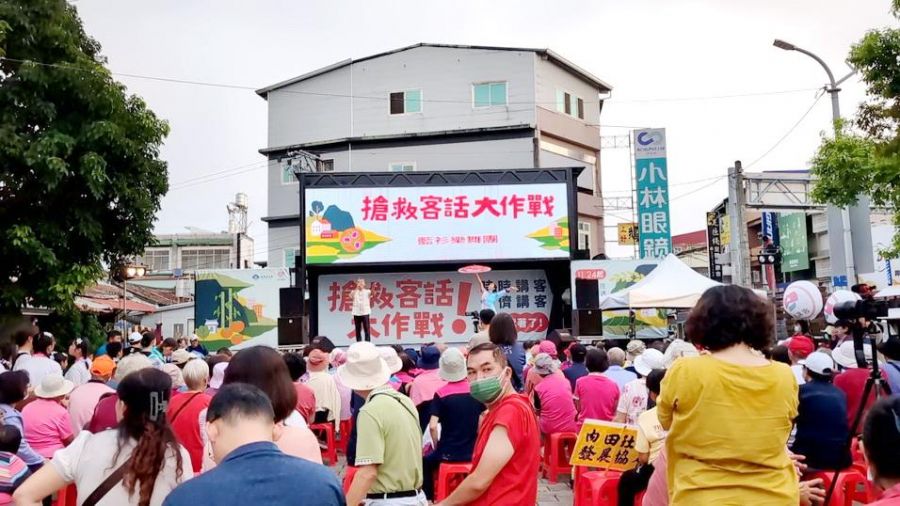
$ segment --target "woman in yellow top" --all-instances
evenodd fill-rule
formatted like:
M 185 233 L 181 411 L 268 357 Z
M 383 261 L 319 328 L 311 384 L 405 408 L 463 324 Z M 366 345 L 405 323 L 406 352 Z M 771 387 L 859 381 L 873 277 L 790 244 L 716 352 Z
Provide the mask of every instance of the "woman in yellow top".
M 679 359 L 666 374 L 657 403 L 657 413 L 662 426 L 669 431 L 666 443 L 670 505 L 797 505 L 799 500 L 798 480 L 786 446 L 798 405 L 798 386 L 788 365 L 765 359 L 760 351 L 768 346 L 774 332 L 773 307 L 749 289 L 731 285 L 712 288 L 704 293 L 688 319 L 686 332 L 691 340 L 710 352 L 705 356 Z

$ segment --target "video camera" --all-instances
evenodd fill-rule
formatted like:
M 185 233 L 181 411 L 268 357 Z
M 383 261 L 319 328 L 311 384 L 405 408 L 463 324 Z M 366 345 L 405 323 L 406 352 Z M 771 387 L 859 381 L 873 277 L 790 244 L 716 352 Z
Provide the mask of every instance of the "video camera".
M 889 306 L 886 301 L 877 301 L 865 299 L 854 301 L 848 301 L 836 304 L 833 309 L 834 317 L 851 321 L 855 321 L 861 318 L 871 321 L 888 316 Z

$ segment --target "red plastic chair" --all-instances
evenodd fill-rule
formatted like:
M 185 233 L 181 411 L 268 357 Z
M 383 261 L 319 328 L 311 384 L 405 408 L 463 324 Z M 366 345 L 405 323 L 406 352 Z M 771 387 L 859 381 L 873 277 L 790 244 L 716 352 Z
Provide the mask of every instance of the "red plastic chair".
M 358 469 L 357 467 L 347 466 L 346 468 L 346 472 L 343 479 L 342 484 L 343 491 L 345 496 L 347 495 L 349 491 L 352 484 L 353 479 Z
M 335 431 L 333 422 L 325 422 L 327 423 L 312 424 L 308 427 L 318 436 L 323 433 L 324 435 L 327 448 L 322 450 L 323 462 L 324 462 L 331 466 L 336 465 L 337 461 L 337 447 L 335 439 Z
M 77 490 L 74 484 L 72 484 L 60 489 L 57 493 L 57 498 L 54 504 L 56 506 L 76 506 L 77 502 Z
M 341 420 L 339 426 L 339 434 L 337 438 L 336 444 L 338 452 L 346 455 L 350 435 L 353 426 L 352 419 Z
M 618 502 L 618 486 L 621 475 L 621 472 L 611 471 L 592 471 L 581 474 L 576 482 L 574 504 L 580 506 L 616 506 Z
M 642 506 L 643 504 L 643 500 L 644 496 L 646 493 L 646 491 L 642 491 L 636 495 L 635 498 L 634 502 L 634 506 Z
M 442 462 L 439 467 L 435 490 L 435 502 L 441 501 L 451 494 L 462 482 L 471 471 L 471 462 L 459 463 Z
M 855 501 L 866 504 L 875 500 L 876 496 L 876 492 L 872 484 L 867 480 L 865 476 L 849 467 L 839 473 L 832 497 L 826 506 L 853 506 Z M 827 492 L 830 485 L 834 472 L 821 471 L 810 475 L 806 479 L 822 478 L 823 486 Z
M 563 432 L 550 434 L 544 447 L 544 452 L 542 464 L 542 475 L 547 478 L 549 483 L 556 483 L 559 475 L 564 474 L 569 475 L 572 471 L 572 467 L 569 463 L 569 458 L 577 440 L 577 434 L 573 432 Z

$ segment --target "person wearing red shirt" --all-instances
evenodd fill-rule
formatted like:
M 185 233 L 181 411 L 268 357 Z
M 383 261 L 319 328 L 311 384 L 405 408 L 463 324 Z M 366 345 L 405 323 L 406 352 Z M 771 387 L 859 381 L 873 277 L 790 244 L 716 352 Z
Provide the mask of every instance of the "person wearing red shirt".
M 297 395 L 296 409 L 303 418 L 307 424 L 313 423 L 316 407 L 316 399 L 314 390 L 299 380 L 307 373 L 306 363 L 302 356 L 296 353 L 289 353 L 282 356 L 287 367 Z
M 872 371 L 868 368 L 859 368 L 855 358 L 854 344 L 851 339 L 839 345 L 832 353 L 832 358 L 844 371 L 836 376 L 833 381 L 834 385 L 844 392 L 847 398 L 847 406 L 848 426 L 856 431 L 854 436 L 862 432 L 862 422 L 865 418 L 865 414 L 876 400 L 874 388 L 870 391 L 865 403 L 861 420 L 859 426 L 853 428 L 853 423 L 860 406 L 863 402 L 863 395 L 866 382 Z M 865 342 L 863 349 L 866 360 L 870 365 L 872 360 L 872 351 L 871 344 Z M 883 370 L 882 377 L 887 381 Z
M 869 504 L 873 506 L 895 506 L 900 504 L 900 397 L 894 396 L 882 399 L 873 405 L 865 422 L 863 433 L 863 449 L 874 483 L 879 486 L 885 491 L 879 500 Z
M 204 442 L 202 433 L 205 429 L 206 419 L 206 412 L 212 398 L 205 393 L 209 378 L 209 368 L 205 361 L 200 359 L 191 359 L 186 364 L 183 371 L 184 379 L 188 388 L 187 392 L 176 394 L 171 398 L 166 413 L 170 425 L 178 441 L 189 453 L 194 473 L 199 473 L 203 463 Z
M 536 418 L 526 397 L 516 393 L 512 385 L 512 371 L 501 348 L 492 343 L 485 343 L 471 349 L 467 358 L 467 369 L 471 395 L 487 406 L 474 447 L 471 472 L 454 492 L 439 504 L 443 506 L 468 504 L 489 506 L 499 504 L 534 505 L 537 500 L 538 470 L 540 459 L 540 433 Z

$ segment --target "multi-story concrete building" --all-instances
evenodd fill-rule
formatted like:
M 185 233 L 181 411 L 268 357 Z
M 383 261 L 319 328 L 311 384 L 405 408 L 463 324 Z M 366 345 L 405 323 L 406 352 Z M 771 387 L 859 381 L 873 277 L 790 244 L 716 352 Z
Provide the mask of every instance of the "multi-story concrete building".
M 268 182 L 268 266 L 292 266 L 299 246 L 298 185 L 290 163 L 298 149 L 319 156 L 319 171 L 399 171 L 584 166 L 578 181 L 578 247 L 592 256 L 603 252 L 603 218 L 600 179 L 600 113 L 611 86 L 548 49 L 419 44 L 355 60 L 347 60 L 256 91 L 268 101 L 268 145 L 260 151 L 269 157 Z

